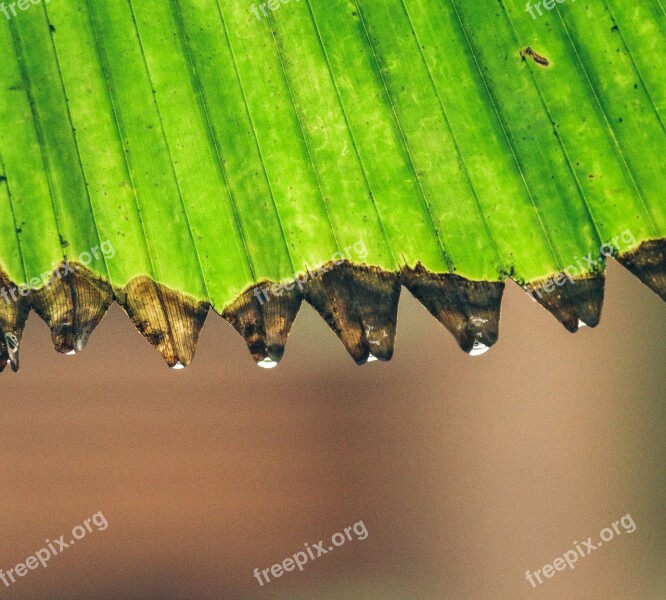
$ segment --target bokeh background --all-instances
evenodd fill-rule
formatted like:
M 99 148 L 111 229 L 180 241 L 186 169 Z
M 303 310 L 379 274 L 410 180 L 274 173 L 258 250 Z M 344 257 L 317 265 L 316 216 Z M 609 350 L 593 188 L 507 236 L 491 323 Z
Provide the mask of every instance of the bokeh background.
M 209 315 L 194 364 L 184 371 L 170 371 L 115 305 L 80 356 L 68 357 L 54 353 L 46 326 L 32 314 L 24 338 L 20 374 L 3 373 L 0 430 L 0 566 L 4 571 L 100 510 L 108 520 L 108 530 L 91 534 L 6 590 L 0 585 L 0 597 L 18 599 L 427 600 L 611 599 L 660 600 L 666 597 L 666 304 L 615 263 L 609 269 L 602 325 L 572 335 L 512 283 L 506 289 L 499 344 L 479 359 L 464 356 L 448 333 L 403 289 L 395 360 L 356 367 L 334 335 L 308 305 L 300 311 L 282 365 L 270 372 L 255 367 L 241 338 L 216 314 Z M 353 542 L 261 588 L 253 576 L 254 567 L 263 569 L 361 519 L 370 533 L 366 540 Z M 622 535 L 534 590 L 525 580 L 526 569 L 534 571 L 629 512 L 637 525 L 635 533 Z

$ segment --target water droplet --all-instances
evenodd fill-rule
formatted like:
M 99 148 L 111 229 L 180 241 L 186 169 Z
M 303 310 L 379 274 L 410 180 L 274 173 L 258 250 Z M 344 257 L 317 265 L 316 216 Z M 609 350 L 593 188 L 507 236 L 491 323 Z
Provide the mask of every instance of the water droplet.
M 578 327 L 580 328 L 587 327 L 587 324 L 580 319 L 578 321 Z
M 479 356 L 485 354 L 490 348 L 490 347 L 475 339 L 472 350 L 469 353 L 470 356 Z
M 369 355 L 366 362 L 368 363 L 377 361 L 378 359 L 377 357 L 372 354 L 369 354 Z
M 174 370 L 181 370 L 185 368 L 185 364 L 184 366 L 181 362 L 177 362 L 176 364 L 171 367 Z
M 274 368 L 279 364 L 268 356 L 261 361 L 258 362 L 257 365 L 262 368 L 266 369 L 270 369 Z

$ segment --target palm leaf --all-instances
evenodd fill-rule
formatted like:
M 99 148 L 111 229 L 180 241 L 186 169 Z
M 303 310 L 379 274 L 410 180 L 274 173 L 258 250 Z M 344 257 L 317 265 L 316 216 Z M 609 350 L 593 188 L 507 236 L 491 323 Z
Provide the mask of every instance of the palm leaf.
M 453 333 L 464 351 L 479 353 L 497 341 L 501 296 L 507 277 L 524 287 L 571 331 L 600 321 L 606 257 L 612 255 L 666 299 L 665 111 L 666 16 L 660 0 L 632 3 L 614 0 L 529 6 L 518 0 L 478 3 L 455 0 L 296 0 L 253 4 L 207 0 L 74 0 L 0 6 L 7 18 L 0 17 L 0 275 L 4 299 L 0 304 L 0 365 L 18 368 L 18 345 L 30 307 L 50 325 L 57 351 L 79 352 L 114 298 L 172 367 L 189 364 L 210 305 L 245 337 L 255 360 L 267 367 L 279 361 L 302 298 L 311 303 L 335 330 L 356 362 L 392 357 L 399 292 L 403 284 Z

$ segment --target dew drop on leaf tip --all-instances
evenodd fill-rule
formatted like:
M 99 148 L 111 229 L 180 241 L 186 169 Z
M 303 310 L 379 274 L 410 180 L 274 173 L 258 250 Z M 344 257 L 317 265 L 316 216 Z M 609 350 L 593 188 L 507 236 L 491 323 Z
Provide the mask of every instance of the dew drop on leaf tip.
M 490 347 L 475 339 L 472 350 L 469 353 L 470 356 L 479 356 L 485 354 L 490 348 Z
M 262 360 L 257 363 L 257 364 L 260 368 L 269 369 L 275 368 L 278 364 L 277 362 L 273 360 L 269 357 L 267 357 Z

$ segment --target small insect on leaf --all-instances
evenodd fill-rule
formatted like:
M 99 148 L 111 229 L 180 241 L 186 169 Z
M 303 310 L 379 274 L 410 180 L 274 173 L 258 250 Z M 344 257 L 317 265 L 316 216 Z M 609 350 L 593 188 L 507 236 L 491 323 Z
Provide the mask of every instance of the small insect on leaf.
M 542 56 L 535 52 L 532 48 L 528 46 L 523 50 L 521 50 L 521 57 L 525 58 L 527 56 L 533 59 L 535 63 L 539 64 L 540 66 L 547 67 L 550 65 L 550 61 L 546 57 Z

